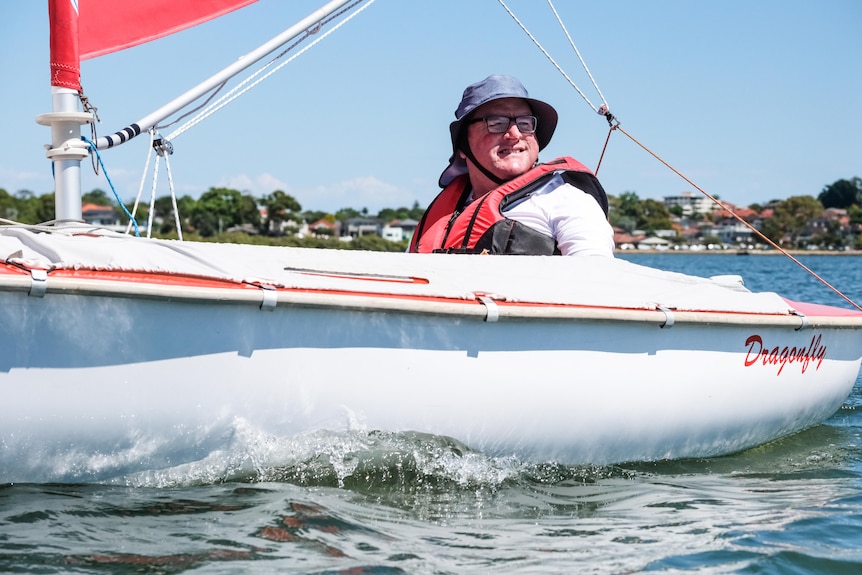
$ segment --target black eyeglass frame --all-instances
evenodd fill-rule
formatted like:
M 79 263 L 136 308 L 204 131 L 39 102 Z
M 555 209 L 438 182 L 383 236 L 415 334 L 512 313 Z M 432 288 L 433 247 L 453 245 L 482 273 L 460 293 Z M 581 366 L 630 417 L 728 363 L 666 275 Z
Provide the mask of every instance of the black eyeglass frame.
M 511 128 L 513 121 L 521 134 L 534 134 L 538 126 L 538 118 L 533 115 L 505 116 L 506 115 L 490 115 L 482 117 L 470 119 L 467 124 L 484 122 L 489 133 L 493 133 L 500 134 L 505 133 Z M 503 120 L 504 118 L 507 122 L 504 129 L 500 130 L 497 128 L 492 129 L 489 120 Z M 519 125 L 519 120 L 522 122 L 530 120 L 533 126 L 532 129 L 524 130 Z

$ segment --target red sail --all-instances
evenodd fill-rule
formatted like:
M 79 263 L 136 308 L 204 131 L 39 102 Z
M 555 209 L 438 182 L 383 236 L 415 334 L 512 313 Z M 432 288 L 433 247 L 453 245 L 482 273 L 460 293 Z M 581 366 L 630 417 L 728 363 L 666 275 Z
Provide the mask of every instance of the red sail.
M 81 60 L 106 54 L 157 39 L 207 21 L 252 3 L 257 0 L 149 0 L 143 1 L 121 0 L 78 0 L 80 9 L 79 20 L 79 47 Z
M 49 0 L 50 42 L 50 57 L 51 85 L 80 91 L 80 64 L 78 54 L 78 17 L 76 3 L 71 0 Z

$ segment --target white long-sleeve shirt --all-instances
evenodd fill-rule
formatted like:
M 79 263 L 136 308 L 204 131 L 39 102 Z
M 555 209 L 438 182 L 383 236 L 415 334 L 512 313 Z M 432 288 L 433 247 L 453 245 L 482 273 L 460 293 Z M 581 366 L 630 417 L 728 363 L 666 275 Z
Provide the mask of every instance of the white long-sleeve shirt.
M 562 255 L 595 255 L 613 257 L 614 253 L 613 230 L 598 202 L 590 195 L 565 181 L 558 175 L 546 185 L 515 205 L 509 207 L 503 212 L 506 216 L 555 239 Z

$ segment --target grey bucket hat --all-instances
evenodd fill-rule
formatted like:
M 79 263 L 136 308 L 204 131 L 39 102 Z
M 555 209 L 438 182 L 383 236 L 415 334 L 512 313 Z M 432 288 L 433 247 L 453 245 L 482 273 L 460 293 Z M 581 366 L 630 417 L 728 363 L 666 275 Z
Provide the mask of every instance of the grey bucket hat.
M 521 98 L 527 102 L 538 121 L 535 135 L 540 149 L 544 149 L 551 140 L 558 121 L 558 114 L 552 106 L 540 100 L 530 98 L 527 91 L 519 80 L 511 76 L 501 75 L 491 75 L 481 81 L 468 86 L 463 93 L 462 99 L 455 113 L 456 120 L 449 125 L 453 152 L 448 165 L 439 178 L 439 187 L 444 187 L 459 175 L 467 173 L 466 161 L 458 155 L 458 142 L 464 121 L 477 107 L 492 101 L 505 98 Z

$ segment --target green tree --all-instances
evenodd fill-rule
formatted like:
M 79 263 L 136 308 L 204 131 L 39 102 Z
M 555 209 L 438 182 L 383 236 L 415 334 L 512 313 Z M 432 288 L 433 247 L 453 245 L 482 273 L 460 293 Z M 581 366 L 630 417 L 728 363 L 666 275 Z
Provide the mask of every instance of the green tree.
M 169 233 L 176 229 L 173 201 L 170 195 L 164 195 L 155 199 L 153 206 L 153 216 L 154 222 L 157 222 L 161 233 Z M 181 218 L 190 212 L 179 211 L 179 204 L 177 207 Z
M 670 210 L 660 201 L 652 199 L 641 200 L 635 192 L 626 191 L 618 197 L 609 196 L 609 220 L 612 226 L 618 227 L 630 233 L 636 229 L 642 229 L 646 231 L 654 231 L 660 229 L 668 229 L 672 227 Z
M 314 210 L 307 210 L 302 213 L 303 220 L 309 223 L 316 222 L 320 220 L 325 218 L 329 221 L 334 222 L 335 220 L 335 216 L 324 211 Z
M 19 222 L 33 224 L 40 222 L 37 213 L 40 203 L 38 199 L 32 191 L 28 190 L 20 190 L 14 195 L 15 203 L 15 208 L 17 212 L 15 218 Z
M 189 218 L 191 224 L 201 236 L 207 237 L 222 232 L 228 228 L 246 223 L 259 227 L 260 223 L 260 216 L 255 199 L 236 190 L 225 188 L 211 188 L 206 192 L 204 192 L 196 203 Z
M 419 206 L 418 202 L 414 201 L 412 207 L 408 208 L 403 206 L 396 209 L 390 208 L 385 208 L 378 212 L 377 217 L 382 220 L 385 221 L 409 219 L 419 220 L 424 213 L 425 209 Z
M 618 227 L 630 233 L 637 228 L 638 223 L 641 219 L 643 214 L 643 207 L 640 199 L 635 192 L 625 191 L 619 197 L 613 196 L 609 196 L 609 220 L 612 226 Z
M 662 229 L 668 229 L 672 228 L 671 216 L 670 212 L 663 202 L 652 199 L 647 199 L 643 201 L 642 218 L 638 223 L 638 227 L 650 232 Z
M 290 220 L 299 223 L 303 222 L 300 213 L 302 208 L 299 202 L 293 197 L 280 190 L 276 190 L 261 200 L 261 204 L 267 208 L 267 217 L 263 227 L 267 233 L 275 233 L 280 235 L 283 223 Z
M 799 235 L 805 228 L 809 221 L 822 216 L 823 212 L 823 206 L 818 200 L 811 196 L 793 196 L 776 204 L 773 209 L 773 218 L 764 223 L 771 233 L 787 236 L 792 247 L 797 247 Z M 774 240 L 780 240 L 780 238 L 766 234 Z
M 109 197 L 106 192 L 100 189 L 94 189 L 82 195 L 82 204 L 94 204 L 100 206 L 112 206 L 116 204 L 113 198 Z
M 340 221 L 342 221 L 354 218 L 363 217 L 363 213 L 353 208 L 342 208 L 335 213 L 335 218 Z
M 18 207 L 16 198 L 10 194 L 4 189 L 0 187 L 0 218 L 15 220 L 18 216 Z
M 161 235 L 173 235 L 176 231 L 176 218 L 174 211 L 173 202 L 170 195 L 165 195 L 155 199 L 153 216 L 154 222 L 154 226 Z M 177 199 L 177 209 L 180 219 L 180 225 L 184 230 L 188 225 L 188 220 L 191 214 L 195 213 L 196 202 L 192 197 L 185 195 Z M 137 217 L 138 221 L 143 221 L 147 216 L 148 206 L 139 206 L 139 214 Z
M 828 222 L 827 222 L 825 231 L 816 238 L 818 243 L 824 247 L 829 248 L 836 248 L 845 245 L 845 239 L 838 221 L 833 220 Z
M 412 205 L 408 214 L 408 217 L 412 219 L 417 221 L 421 220 L 421 219 L 424 214 L 426 207 L 421 207 L 418 201 L 414 201 L 413 205 Z
M 18 204 L 19 214 L 18 218 L 21 223 L 28 223 L 33 224 L 51 221 L 55 220 L 55 199 L 53 193 L 48 193 L 37 197 L 30 191 L 24 190 L 15 195 L 19 200 Z
M 830 185 L 824 187 L 817 199 L 820 201 L 824 208 L 847 208 L 854 204 L 858 205 L 862 205 L 862 179 L 855 177 L 850 180 L 842 179 L 837 181 Z
M 778 244 L 782 244 L 783 232 L 774 218 L 768 218 L 761 221 L 759 228 L 760 233 L 768 239 Z M 769 243 L 760 235 L 754 235 L 752 238 L 754 242 L 764 244 Z

